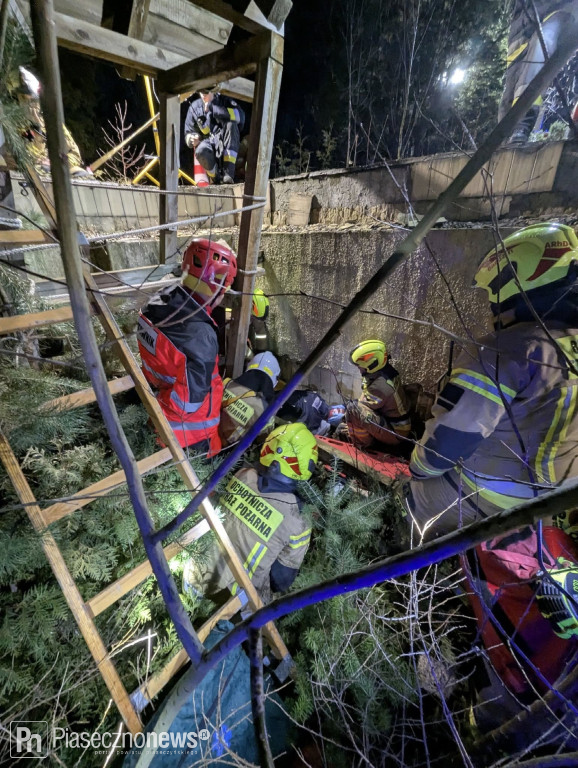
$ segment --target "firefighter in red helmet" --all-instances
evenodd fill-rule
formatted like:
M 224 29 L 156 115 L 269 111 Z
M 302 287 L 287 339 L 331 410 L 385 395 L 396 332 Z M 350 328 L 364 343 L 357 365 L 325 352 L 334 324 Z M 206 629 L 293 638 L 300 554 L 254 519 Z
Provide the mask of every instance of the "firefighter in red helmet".
M 151 298 L 141 311 L 138 324 L 137 337 L 144 375 L 157 393 L 157 399 L 181 446 L 194 446 L 197 452 L 207 452 L 213 456 L 221 447 L 218 432 L 223 385 L 218 370 L 218 342 L 216 325 L 211 316 L 212 310 L 221 303 L 224 293 L 230 288 L 237 271 L 236 255 L 227 244 L 206 239 L 194 239 L 185 252 L 182 264 L 182 283 L 167 287 Z

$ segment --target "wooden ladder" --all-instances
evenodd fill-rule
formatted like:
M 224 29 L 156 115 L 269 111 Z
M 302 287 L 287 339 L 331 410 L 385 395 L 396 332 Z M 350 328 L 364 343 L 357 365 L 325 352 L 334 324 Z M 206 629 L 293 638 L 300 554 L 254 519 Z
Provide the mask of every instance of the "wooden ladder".
M 119 471 L 81 490 L 67 501 L 41 509 L 5 436 L 0 431 L 0 459 L 33 526 L 39 534 L 43 549 L 90 651 L 128 730 L 135 734 L 143 729 L 139 714 L 189 658 L 184 648 L 173 657 L 165 667 L 129 695 L 122 682 L 94 621 L 97 616 L 151 575 L 153 568 L 147 559 L 85 603 L 68 569 L 50 528 L 52 523 L 89 504 L 96 498 L 105 495 L 125 482 L 125 472 Z M 105 299 L 96 287 L 94 280 L 86 268 L 84 275 L 93 313 L 99 320 L 109 341 L 113 344 L 127 372 L 126 376 L 107 382 L 111 395 L 135 387 L 162 441 L 167 447 L 137 462 L 141 475 L 170 461 L 174 464 L 188 489 L 194 491 L 200 489 L 200 482 L 160 408 Z M 210 530 L 215 533 L 227 563 L 237 582 L 244 589 L 251 611 L 262 607 L 262 603 L 237 554 L 211 502 L 205 499 L 198 508 L 204 519 L 161 550 L 167 561 Z M 0 318 L 0 335 L 71 320 L 72 312 L 69 306 L 44 312 Z M 196 633 L 194 640 L 201 645 L 217 622 L 232 616 L 242 607 L 239 597 L 231 597 Z M 97 401 L 92 387 L 45 403 L 43 409 L 67 410 Z M 291 661 L 289 653 L 274 624 L 270 622 L 264 631 L 273 653 L 288 670 Z M 171 607 L 167 605 L 167 609 L 172 618 Z

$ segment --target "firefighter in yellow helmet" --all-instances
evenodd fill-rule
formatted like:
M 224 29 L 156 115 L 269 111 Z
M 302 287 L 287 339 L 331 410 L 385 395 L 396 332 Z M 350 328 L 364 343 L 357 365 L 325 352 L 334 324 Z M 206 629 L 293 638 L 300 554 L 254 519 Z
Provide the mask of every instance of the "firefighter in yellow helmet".
M 315 437 L 303 424 L 288 424 L 277 428 L 270 433 L 261 449 L 259 466 L 240 469 L 229 482 L 219 503 L 225 515 L 223 523 L 245 569 L 264 602 L 271 600 L 271 592 L 283 592 L 290 588 L 299 571 L 310 542 L 311 526 L 301 513 L 301 503 L 297 494 L 299 483 L 308 480 L 314 471 L 318 455 Z M 216 543 L 202 558 L 188 560 L 184 572 L 184 590 L 190 593 L 209 596 L 217 602 L 225 601 L 231 595 L 239 595 L 243 601 L 245 596 L 228 567 Z
M 434 536 L 508 508 L 556 487 L 578 473 L 578 239 L 571 227 L 555 222 L 536 224 L 515 232 L 485 256 L 475 275 L 475 285 L 487 292 L 496 330 L 457 356 L 449 381 L 437 399 L 423 437 L 412 453 L 410 511 L 421 531 Z
M 268 298 L 261 289 L 256 289 L 253 294 L 252 311 L 248 334 L 248 342 L 249 346 L 248 357 L 270 350 L 270 342 L 267 321 L 269 315 L 270 303 Z
M 359 400 L 348 405 L 345 420 L 347 427 L 347 433 L 352 442 L 362 447 L 385 447 L 389 449 L 402 446 L 405 438 L 409 438 L 411 431 L 411 422 L 407 398 L 397 371 L 390 363 L 385 343 L 380 340 L 366 340 L 357 345 L 350 353 L 351 362 L 356 365 L 362 374 L 362 394 Z

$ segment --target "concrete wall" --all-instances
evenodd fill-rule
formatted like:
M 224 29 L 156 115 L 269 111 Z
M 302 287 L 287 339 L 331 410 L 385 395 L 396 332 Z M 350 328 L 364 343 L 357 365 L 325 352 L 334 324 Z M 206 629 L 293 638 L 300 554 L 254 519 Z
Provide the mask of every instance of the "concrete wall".
M 315 298 L 276 295 L 304 292 L 345 304 L 358 291 L 391 253 L 404 233 L 386 228 L 377 230 L 277 233 L 264 233 L 262 239 L 265 274 L 257 280 L 257 286 L 272 295 L 270 324 L 276 353 L 284 358 L 283 373 L 288 376 L 317 343 L 339 313 L 339 307 Z M 394 315 L 434 322 L 465 338 L 471 333 L 479 336 L 490 329 L 490 317 L 483 293 L 470 288 L 478 264 L 494 243 L 492 231 L 486 229 L 433 231 L 419 250 L 396 270 L 367 306 Z M 449 342 L 446 336 L 432 328 L 374 314 L 359 314 L 351 322 L 339 340 L 327 353 L 321 364 L 309 377 L 309 383 L 330 401 L 340 401 L 339 389 L 346 395 L 358 395 L 360 379 L 347 357 L 350 349 L 365 338 L 381 338 L 387 342 L 395 364 L 406 382 L 418 381 L 431 391 L 447 365 Z M 448 281 L 442 279 L 440 269 Z

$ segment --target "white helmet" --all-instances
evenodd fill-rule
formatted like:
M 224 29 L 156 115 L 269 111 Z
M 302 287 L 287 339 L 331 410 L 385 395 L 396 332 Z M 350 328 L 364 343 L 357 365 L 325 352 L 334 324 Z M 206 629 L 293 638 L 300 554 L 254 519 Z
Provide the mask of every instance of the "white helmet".
M 257 354 L 251 361 L 246 370 L 256 369 L 264 371 L 270 378 L 274 387 L 276 386 L 280 372 L 280 367 L 276 357 L 269 351 Z

